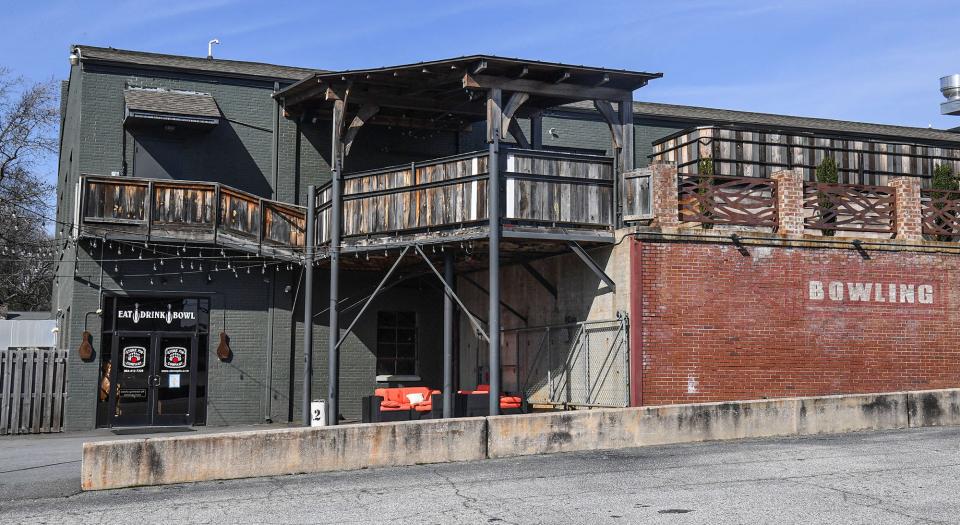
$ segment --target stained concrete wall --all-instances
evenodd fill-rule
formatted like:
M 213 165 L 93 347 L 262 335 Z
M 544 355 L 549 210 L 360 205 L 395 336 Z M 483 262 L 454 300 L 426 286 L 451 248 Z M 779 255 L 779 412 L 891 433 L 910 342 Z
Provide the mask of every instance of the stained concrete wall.
M 501 350 L 504 373 L 503 388 L 509 392 L 516 392 L 517 380 L 510 365 L 517 362 L 519 349 L 513 347 L 514 340 L 509 335 L 510 329 L 563 324 L 573 322 L 617 319 L 617 312 L 628 312 L 630 304 L 630 255 L 629 242 L 622 242 L 609 246 L 602 246 L 588 250 L 595 261 L 616 284 L 616 290 L 611 289 L 598 277 L 572 252 L 534 261 L 529 264 L 557 289 L 556 298 L 520 265 L 503 266 L 501 270 L 501 301 L 517 313 L 505 307 L 501 308 L 502 327 L 508 331 L 503 340 Z M 488 344 L 476 336 L 468 317 L 459 315 L 460 389 L 471 389 L 479 383 L 488 383 Z M 458 293 L 469 310 L 486 322 L 488 314 L 488 274 L 483 270 L 458 279 Z M 624 230 L 616 233 L 616 239 L 620 240 L 628 231 Z
M 354 425 L 322 428 L 303 428 L 103 442 L 84 444 L 81 479 L 83 490 L 92 490 L 197 481 L 474 460 L 585 450 L 625 448 L 663 444 L 794 435 L 822 434 L 944 425 L 960 425 L 960 389 L 781 399 L 549 413 L 540 414 Z
M 477 460 L 485 458 L 485 420 L 474 418 L 376 424 L 347 425 L 335 427 L 268 430 L 184 437 L 115 441 L 84 444 L 81 485 L 86 490 L 179 483 L 195 481 L 359 469 L 363 468 Z

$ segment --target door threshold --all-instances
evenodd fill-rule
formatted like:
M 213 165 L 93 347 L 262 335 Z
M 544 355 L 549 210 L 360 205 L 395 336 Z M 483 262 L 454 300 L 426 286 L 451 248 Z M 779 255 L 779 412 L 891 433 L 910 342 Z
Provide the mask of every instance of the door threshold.
M 192 432 L 196 430 L 192 427 L 188 426 L 134 426 L 132 427 L 112 427 L 111 432 L 116 435 L 152 434 L 165 433 L 188 432 Z

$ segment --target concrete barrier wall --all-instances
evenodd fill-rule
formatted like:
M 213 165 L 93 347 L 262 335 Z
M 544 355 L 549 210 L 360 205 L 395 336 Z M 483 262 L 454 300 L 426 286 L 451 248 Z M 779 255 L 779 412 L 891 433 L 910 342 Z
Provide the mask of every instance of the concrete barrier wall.
M 947 426 L 960 425 L 960 389 L 919 391 L 905 393 L 910 427 Z
M 115 441 L 84 444 L 82 464 L 82 489 L 89 490 L 187 482 L 473 460 L 586 450 L 624 448 L 675 443 L 947 425 L 960 425 L 960 389 L 878 394 L 850 395 L 577 411 L 494 417 L 352 425 L 321 428 L 300 428 Z
M 84 444 L 80 484 L 84 490 L 92 490 L 210 480 L 358 469 L 364 468 L 477 460 L 486 458 L 486 423 L 482 417 L 383 424 L 365 424 L 318 428 L 298 428 L 101 442 Z

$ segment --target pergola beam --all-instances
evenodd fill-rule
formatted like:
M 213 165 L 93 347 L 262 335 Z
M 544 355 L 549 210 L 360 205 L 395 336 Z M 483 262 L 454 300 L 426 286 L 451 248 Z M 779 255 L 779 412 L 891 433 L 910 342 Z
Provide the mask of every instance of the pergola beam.
M 571 83 L 564 83 L 556 84 L 548 82 L 526 79 L 516 79 L 478 74 L 467 73 L 463 76 L 462 87 L 468 89 L 487 89 L 498 88 L 504 91 L 521 92 L 548 97 L 565 98 L 573 100 L 602 100 L 619 101 L 631 93 L 627 90 L 604 87 L 583 86 Z
M 380 107 L 371 103 L 365 103 L 358 111 L 352 120 L 348 128 L 344 134 L 343 142 L 344 148 L 344 156 L 349 155 L 354 140 L 361 127 L 380 111 Z

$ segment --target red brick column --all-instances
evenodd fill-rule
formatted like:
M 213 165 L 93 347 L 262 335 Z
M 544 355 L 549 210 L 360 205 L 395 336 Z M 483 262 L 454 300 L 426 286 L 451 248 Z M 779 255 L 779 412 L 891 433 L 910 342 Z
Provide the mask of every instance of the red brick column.
M 652 192 L 652 209 L 654 217 L 654 225 L 663 228 L 675 228 L 679 226 L 678 211 L 678 182 L 676 165 L 668 163 L 655 163 L 651 164 L 652 176 L 651 184 Z
M 803 202 L 803 178 L 800 172 L 795 170 L 781 170 L 771 174 L 771 178 L 777 182 L 777 190 L 776 195 L 778 210 L 778 234 L 783 235 L 802 235 L 804 231 Z
M 888 185 L 894 188 L 896 201 L 895 208 L 895 238 L 908 241 L 922 240 L 922 225 L 920 191 L 921 186 L 919 177 L 892 177 Z

